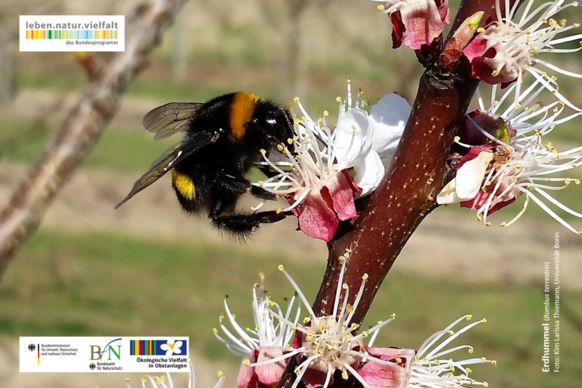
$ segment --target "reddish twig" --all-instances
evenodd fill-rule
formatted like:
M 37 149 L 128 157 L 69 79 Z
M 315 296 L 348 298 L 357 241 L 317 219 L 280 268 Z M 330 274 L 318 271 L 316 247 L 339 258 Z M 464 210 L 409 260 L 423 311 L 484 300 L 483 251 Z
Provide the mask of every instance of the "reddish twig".
M 358 289 L 363 273 L 369 274 L 368 284 L 352 321 L 358 322 L 364 317 L 378 288 L 410 236 L 420 223 L 435 206 L 435 199 L 445 182 L 447 158 L 460 120 L 464 115 L 477 85 L 477 81 L 461 79 L 454 76 L 444 80 L 439 73 L 428 71 L 422 76 L 412 113 L 391 166 L 384 180 L 355 224 L 353 231 L 331 243 L 326 275 L 327 283 L 320 290 L 313 310 L 327 316 L 331 312 L 329 301 L 333 301 L 341 265 L 337 258 L 347 252 L 350 257 L 344 279 L 351 289 Z
M 424 48 L 417 54 L 427 69 L 421 79 L 411 115 L 391 165 L 381 184 L 349 232 L 330 242 L 327 270 L 312 310 L 320 316 L 331 314 L 341 268 L 340 256 L 349 257 L 343 279 L 351 291 L 359 289 L 364 273 L 369 276 L 362 296 L 351 323 L 360 323 L 364 318 L 380 286 L 406 242 L 424 218 L 437 206 L 436 197 L 448 179 L 447 159 L 461 120 L 464 116 L 478 84 L 470 75 L 470 64 L 461 57 L 439 66 L 438 61 L 443 45 L 438 39 L 433 45 Z M 495 0 L 463 0 L 454 23 L 450 36 L 465 19 L 478 11 L 484 11 L 481 27 L 496 19 Z M 290 361 L 278 386 L 289 388 L 294 380 L 294 363 Z M 349 303 L 353 302 L 356 293 L 351 293 Z M 358 384 L 354 379 L 347 386 Z
M 412 112 L 390 168 L 381 184 L 356 222 L 352 231 L 329 245 L 328 267 L 321 287 L 313 307 L 315 312 L 325 315 L 330 313 L 330 302 L 334 297 L 341 265 L 337 259 L 347 252 L 350 256 L 344 278 L 350 289 L 358 289 L 363 274 L 367 273 L 369 277 L 365 290 L 353 319 L 355 323 L 361 322 L 366 314 L 379 287 L 402 249 L 418 225 L 436 206 L 436 197 L 447 181 L 447 159 L 461 120 L 464 116 L 478 84 L 470 75 L 469 63 L 461 58 L 457 63 L 438 67 L 430 58 L 426 61 L 428 69 L 422 76 Z M 462 3 L 453 26 L 459 26 L 468 17 L 481 10 L 485 12 L 481 26 L 496 19 L 493 0 L 476 0 Z M 433 52 L 432 56 L 437 58 L 441 52 Z M 431 49 L 437 48 L 441 45 L 432 45 Z
M 6 208 L 0 214 L 0 274 L 4 271 L 9 261 L 23 241 L 39 224 L 44 213 L 60 189 L 68 180 L 93 146 L 106 126 L 116 113 L 123 94 L 131 82 L 143 68 L 146 57 L 159 42 L 162 35 L 168 28 L 184 0 L 152 0 L 149 4 L 138 6 L 128 28 L 125 51 L 113 57 L 97 79 L 92 83 L 65 120 L 56 136 L 48 146 L 26 179 L 16 191 Z

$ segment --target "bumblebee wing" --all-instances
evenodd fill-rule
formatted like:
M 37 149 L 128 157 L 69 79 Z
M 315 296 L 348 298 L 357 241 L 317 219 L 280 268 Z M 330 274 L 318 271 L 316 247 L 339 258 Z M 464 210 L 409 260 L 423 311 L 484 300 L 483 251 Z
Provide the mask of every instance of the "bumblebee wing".
M 146 130 L 155 134 L 154 140 L 158 140 L 163 139 L 173 135 L 185 129 L 189 122 L 190 117 L 204 104 L 200 103 L 189 103 L 173 102 L 158 107 L 147 113 L 142 122 Z
M 177 147 L 173 147 L 164 152 L 153 164 L 148 171 L 137 180 L 129 193 L 115 208 L 118 208 L 138 193 L 152 184 L 168 172 L 179 162 L 207 145 L 215 142 L 220 137 L 219 133 L 213 132 L 200 132 L 189 138 L 187 142 L 182 144 Z

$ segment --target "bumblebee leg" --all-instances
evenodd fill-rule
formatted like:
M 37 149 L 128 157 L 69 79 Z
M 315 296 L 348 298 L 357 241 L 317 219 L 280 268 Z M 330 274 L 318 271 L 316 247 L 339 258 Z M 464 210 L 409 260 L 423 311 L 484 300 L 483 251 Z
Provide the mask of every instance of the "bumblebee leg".
M 277 199 L 277 196 L 275 194 L 271 193 L 260 187 L 252 185 L 250 181 L 243 177 L 239 177 L 229 174 L 224 171 L 222 171 L 220 175 L 222 179 L 220 179 L 220 184 L 227 189 L 240 194 L 247 193 L 247 192 L 260 199 L 271 200 Z
M 219 173 L 219 178 L 216 183 L 228 190 L 238 194 L 242 194 L 248 191 L 251 185 L 249 180 L 241 176 L 236 176 L 228 173 L 223 170 Z
M 277 175 L 279 173 L 270 167 L 264 166 L 258 166 L 260 167 L 257 167 L 266 177 L 270 178 Z
M 251 185 L 250 188 L 250 193 L 254 196 L 260 199 L 271 200 L 276 200 L 277 196 L 276 195 L 272 193 L 267 191 L 261 187 Z
M 208 215 L 212 222 L 217 228 L 233 233 L 242 237 L 246 237 L 262 223 L 270 223 L 279 221 L 292 214 L 291 212 L 263 211 L 265 212 L 249 213 L 239 212 L 235 210 L 235 206 L 240 195 L 246 192 L 250 193 L 258 198 L 272 200 L 278 198 L 273 194 L 260 187 L 254 186 L 245 178 L 221 171 L 219 179 L 216 179 L 212 187 L 213 193 Z
M 222 185 L 217 185 L 212 188 L 214 193 L 210 199 L 211 203 L 209 209 L 209 218 L 213 219 L 217 217 L 225 211 L 234 211 L 236 204 L 237 200 L 240 195 L 233 191 L 226 188 Z
M 282 220 L 293 213 L 291 212 L 278 212 L 274 210 L 249 214 L 239 213 L 233 213 L 212 217 L 212 223 L 218 228 L 235 234 L 244 238 L 249 236 L 254 231 L 258 228 L 260 224 L 277 222 Z
M 234 211 L 237 202 L 241 195 L 248 191 L 249 191 L 250 182 L 242 176 L 237 176 L 230 174 L 223 170 L 222 169 L 214 181 L 211 188 L 212 194 L 209 198 L 209 218 L 213 219 L 217 217 L 222 213 L 226 211 Z

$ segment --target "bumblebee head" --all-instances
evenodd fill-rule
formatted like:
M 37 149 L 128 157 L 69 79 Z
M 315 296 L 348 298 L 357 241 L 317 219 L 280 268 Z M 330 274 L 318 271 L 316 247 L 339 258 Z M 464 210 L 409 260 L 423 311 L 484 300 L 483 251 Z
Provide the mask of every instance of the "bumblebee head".
M 261 100 L 256 106 L 254 111 L 252 124 L 255 137 L 256 135 L 264 139 L 268 139 L 269 143 L 274 144 L 287 143 L 287 139 L 292 139 L 294 135 L 293 122 L 292 116 L 288 109 L 279 106 L 272 102 Z

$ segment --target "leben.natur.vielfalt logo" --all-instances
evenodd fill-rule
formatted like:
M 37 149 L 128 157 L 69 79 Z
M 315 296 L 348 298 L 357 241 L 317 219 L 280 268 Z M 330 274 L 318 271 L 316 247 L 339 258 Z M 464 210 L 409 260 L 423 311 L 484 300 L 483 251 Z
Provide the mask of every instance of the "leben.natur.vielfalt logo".
M 125 15 L 84 15 L 80 16 L 32 15 L 20 15 L 20 51 L 49 52 L 82 52 L 105 51 L 110 52 L 125 51 Z

